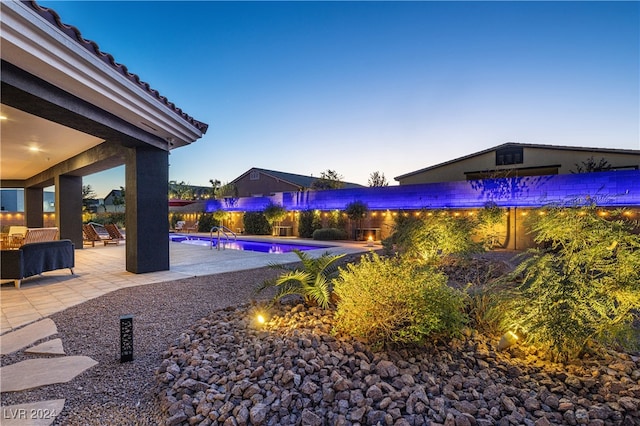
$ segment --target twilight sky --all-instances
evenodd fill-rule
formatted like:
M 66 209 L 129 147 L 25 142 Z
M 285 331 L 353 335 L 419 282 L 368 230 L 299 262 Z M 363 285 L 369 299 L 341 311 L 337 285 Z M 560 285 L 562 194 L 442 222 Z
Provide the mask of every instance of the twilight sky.
M 170 179 L 208 187 L 210 178 L 228 183 L 252 167 L 316 176 L 328 169 L 336 170 L 345 180 L 366 185 L 371 172 L 383 172 L 392 185 L 394 177 L 510 141 L 574 146 L 640 149 L 640 2 L 481 2 L 265 2 L 165 1 L 41 1 L 37 4 L 55 9 L 64 23 L 77 26 L 84 38 L 91 40 L 191 116 L 210 125 L 206 135 L 190 146 L 174 150 L 170 156 Z M 101 198 L 125 183 L 123 167 L 84 178 Z

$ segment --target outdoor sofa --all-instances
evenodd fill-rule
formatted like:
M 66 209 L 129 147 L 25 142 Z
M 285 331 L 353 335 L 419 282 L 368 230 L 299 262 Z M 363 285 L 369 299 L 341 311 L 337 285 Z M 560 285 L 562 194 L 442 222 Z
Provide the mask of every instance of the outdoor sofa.
M 42 242 L 29 243 L 22 245 L 18 250 L 2 250 L 0 257 L 0 278 L 4 280 L 14 280 L 16 288 L 20 288 L 21 282 L 24 278 L 59 269 L 69 268 L 72 275 L 74 274 L 75 258 L 74 245 L 71 240 L 66 239 L 64 240 L 58 240 Z

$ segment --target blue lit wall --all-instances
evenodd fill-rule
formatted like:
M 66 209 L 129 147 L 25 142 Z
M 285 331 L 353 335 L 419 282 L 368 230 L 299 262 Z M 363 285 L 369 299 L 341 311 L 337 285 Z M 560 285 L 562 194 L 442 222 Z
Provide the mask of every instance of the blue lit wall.
M 454 208 L 481 208 L 488 202 L 493 202 L 502 207 L 538 207 L 550 204 L 558 204 L 571 206 L 592 202 L 600 206 L 640 206 L 640 171 L 634 170 L 577 174 L 537 176 L 409 185 L 385 187 L 278 193 L 272 196 L 260 197 L 248 197 L 222 201 L 214 200 L 207 204 L 207 212 L 222 209 L 229 211 L 261 211 L 270 201 L 279 204 L 289 210 L 343 210 L 348 203 L 358 200 L 366 203 L 370 210 L 401 210 Z

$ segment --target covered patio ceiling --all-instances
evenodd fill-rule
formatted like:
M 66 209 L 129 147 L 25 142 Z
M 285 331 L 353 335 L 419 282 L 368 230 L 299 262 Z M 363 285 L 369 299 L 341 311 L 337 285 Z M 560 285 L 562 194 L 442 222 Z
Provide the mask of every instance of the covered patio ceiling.
M 43 172 L 52 166 L 81 153 L 102 143 L 103 139 L 75 130 L 3 104 L 0 107 L 0 122 L 2 133 L 2 141 L 0 145 L 0 172 L 3 180 L 17 180 L 21 181 Z

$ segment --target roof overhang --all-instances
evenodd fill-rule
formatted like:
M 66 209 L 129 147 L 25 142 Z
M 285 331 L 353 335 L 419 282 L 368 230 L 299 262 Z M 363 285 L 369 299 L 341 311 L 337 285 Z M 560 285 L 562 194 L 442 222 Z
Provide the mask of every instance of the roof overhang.
M 125 67 L 114 62 L 112 57 L 99 51 L 96 45 L 81 38 L 77 30 L 58 22 L 54 24 L 57 15 L 30 2 L 2 2 L 2 18 L 0 35 L 2 59 L 47 82 L 165 141 L 164 149 L 168 150 L 189 144 L 201 137 L 206 130 L 206 126 L 188 117 L 132 74 L 128 73 Z M 76 41 L 69 33 L 75 33 Z

